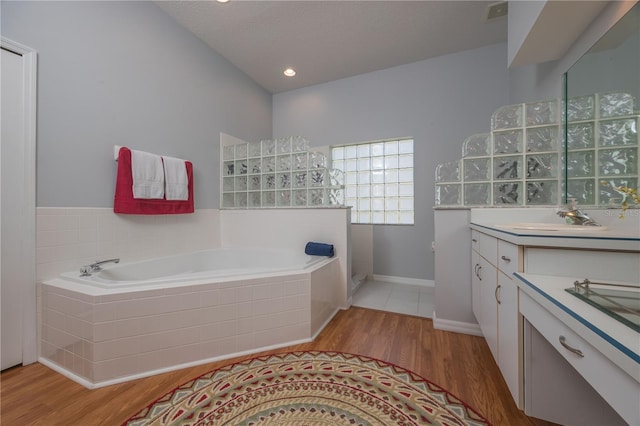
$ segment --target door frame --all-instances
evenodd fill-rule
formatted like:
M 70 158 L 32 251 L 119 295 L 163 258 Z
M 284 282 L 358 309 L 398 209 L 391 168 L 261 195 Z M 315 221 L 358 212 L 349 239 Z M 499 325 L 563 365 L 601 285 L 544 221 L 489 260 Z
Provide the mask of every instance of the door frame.
M 38 355 L 37 332 L 36 259 L 36 144 L 37 84 L 37 52 L 33 49 L 4 37 L 0 37 L 0 47 L 18 54 L 22 57 L 24 86 L 23 90 L 24 106 L 23 121 L 24 149 L 24 192 L 25 196 L 24 215 L 24 243 L 22 247 L 22 258 L 25 266 L 24 271 L 24 282 L 28 283 L 23 289 L 21 302 L 23 315 L 22 322 L 23 326 L 22 351 L 22 365 L 30 364 L 36 361 Z

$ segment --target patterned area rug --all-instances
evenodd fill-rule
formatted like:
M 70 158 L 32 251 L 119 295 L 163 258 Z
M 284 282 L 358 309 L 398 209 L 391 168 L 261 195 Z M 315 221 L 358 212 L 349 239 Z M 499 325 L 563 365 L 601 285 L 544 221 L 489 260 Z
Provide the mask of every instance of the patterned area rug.
M 256 358 L 230 365 L 208 373 L 190 381 L 168 393 L 123 423 L 128 426 L 151 425 L 283 425 L 451 425 L 489 425 L 487 421 L 465 403 L 442 388 L 403 368 L 378 360 L 354 354 L 315 351 L 287 353 Z

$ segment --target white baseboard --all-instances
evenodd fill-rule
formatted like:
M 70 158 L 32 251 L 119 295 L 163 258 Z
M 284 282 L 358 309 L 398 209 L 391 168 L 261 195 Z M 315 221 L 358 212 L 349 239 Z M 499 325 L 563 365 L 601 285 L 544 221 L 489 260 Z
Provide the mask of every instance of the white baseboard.
M 404 284 L 421 286 L 428 287 L 435 287 L 435 283 L 434 280 L 417 279 L 413 278 L 401 277 L 380 275 L 374 274 L 372 277 L 374 281 L 379 281 L 397 284 Z
M 327 318 L 324 322 L 318 329 L 311 337 L 310 341 L 311 341 L 315 340 L 318 335 L 320 334 L 333 318 L 341 309 L 337 306 L 334 310 Z
M 437 319 L 435 309 L 433 315 L 433 324 L 435 329 L 454 332 L 478 336 L 483 336 L 479 326 L 477 323 L 469 323 L 449 320 L 441 319 Z
M 37 361 L 57 372 L 89 389 L 95 389 L 138 379 L 191 367 L 252 354 L 310 342 L 314 339 L 306 338 L 293 341 L 285 342 L 253 349 L 226 354 L 219 356 L 211 357 L 194 361 L 142 372 L 107 380 L 96 382 L 91 382 L 42 357 Z M 316 335 L 320 333 L 321 329 Z

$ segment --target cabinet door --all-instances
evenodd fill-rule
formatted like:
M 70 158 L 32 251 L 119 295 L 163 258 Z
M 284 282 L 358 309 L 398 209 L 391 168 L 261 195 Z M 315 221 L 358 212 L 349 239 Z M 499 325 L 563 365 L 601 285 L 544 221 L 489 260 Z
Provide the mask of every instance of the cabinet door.
M 498 322 L 498 314 L 496 298 L 497 280 L 497 268 L 481 256 L 480 259 L 480 267 L 478 271 L 479 278 L 480 320 L 480 326 L 483 334 L 495 359 L 498 360 L 498 337 L 497 332 Z
M 480 287 L 481 289 L 480 270 L 481 266 L 480 262 L 481 256 L 474 250 L 472 250 L 471 259 L 472 271 L 471 271 L 472 309 L 474 314 L 479 325 L 482 323 L 481 316 L 481 310 Z
M 518 289 L 516 283 L 501 271 L 498 274 L 498 288 L 496 293 L 498 306 L 498 357 L 497 362 L 504 378 L 515 401 L 519 408 L 523 405 L 520 398 L 521 368 L 521 341 L 520 336 L 521 322 L 518 310 Z

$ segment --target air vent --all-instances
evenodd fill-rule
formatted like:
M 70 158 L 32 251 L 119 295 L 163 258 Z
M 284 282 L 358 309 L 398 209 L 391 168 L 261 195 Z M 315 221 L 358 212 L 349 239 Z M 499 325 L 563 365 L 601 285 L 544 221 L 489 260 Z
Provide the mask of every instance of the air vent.
M 508 11 L 508 1 L 504 1 L 491 4 L 487 7 L 487 13 L 486 20 L 490 20 L 502 17 L 507 15 Z

